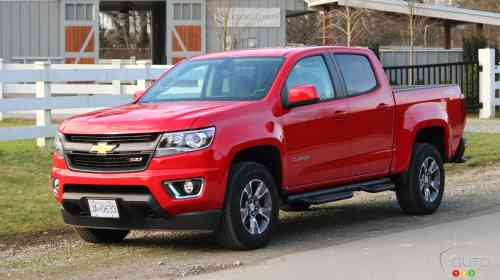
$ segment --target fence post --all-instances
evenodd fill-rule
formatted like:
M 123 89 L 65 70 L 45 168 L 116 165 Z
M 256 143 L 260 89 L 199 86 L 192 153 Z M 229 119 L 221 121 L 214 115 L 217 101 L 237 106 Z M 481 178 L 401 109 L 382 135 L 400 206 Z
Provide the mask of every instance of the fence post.
M 483 70 L 480 73 L 480 101 L 482 105 L 479 116 L 482 119 L 491 119 L 495 118 L 495 106 L 496 80 L 495 49 L 479 49 L 479 63 Z
M 137 64 L 143 66 L 145 75 L 143 76 L 146 77 L 142 80 L 137 80 L 137 88 L 140 90 L 146 90 L 147 88 L 147 81 L 150 76 L 151 63 L 148 61 L 138 61 Z
M 36 121 L 36 125 L 42 127 L 48 127 L 51 123 L 51 109 L 43 109 L 41 110 L 37 110 Z M 35 86 L 36 90 L 36 98 L 46 98 L 51 96 L 49 81 L 37 81 Z M 46 73 L 51 65 L 46 61 L 39 62 L 35 62 L 36 69 L 40 69 Z M 47 138 L 41 137 L 37 139 L 37 147 L 45 147 L 47 143 Z M 45 76 L 47 75 L 42 75 Z
M 121 80 L 112 80 L 113 91 L 112 94 L 115 95 L 121 95 L 122 93 Z M 113 59 L 112 62 L 113 69 L 118 69 L 119 71 L 122 67 L 122 60 L 118 59 Z
M 1 101 L 4 97 L 4 89 L 3 84 L 0 80 L 0 99 Z M 3 59 L 0 58 L 0 71 L 2 71 L 4 66 L 3 65 Z M 0 112 L 0 120 L 1 122 L 4 118 L 3 114 L 4 113 Z

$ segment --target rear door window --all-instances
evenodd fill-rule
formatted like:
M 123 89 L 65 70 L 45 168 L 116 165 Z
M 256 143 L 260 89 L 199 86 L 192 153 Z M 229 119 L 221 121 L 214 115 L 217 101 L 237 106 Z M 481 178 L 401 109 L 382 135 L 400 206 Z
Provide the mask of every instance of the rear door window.
M 372 67 L 370 62 L 367 57 L 363 55 L 349 54 L 335 54 L 335 59 L 339 67 L 344 79 L 346 85 L 347 95 L 352 96 L 358 95 L 369 92 L 373 90 L 377 87 L 377 81 Z

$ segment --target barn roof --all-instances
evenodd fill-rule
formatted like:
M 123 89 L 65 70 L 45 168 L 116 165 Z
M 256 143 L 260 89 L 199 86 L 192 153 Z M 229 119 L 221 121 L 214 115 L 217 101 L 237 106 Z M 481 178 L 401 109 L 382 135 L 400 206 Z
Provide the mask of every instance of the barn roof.
M 461 8 L 448 5 L 426 4 L 417 3 L 415 14 L 421 16 L 452 21 L 459 23 L 470 23 L 500 26 L 500 13 L 469 9 Z M 391 13 L 406 14 L 410 13 L 407 2 L 400 0 L 309 0 L 310 6 L 312 7 L 337 3 L 338 5 L 343 6 L 348 5 L 352 7 L 363 8 Z

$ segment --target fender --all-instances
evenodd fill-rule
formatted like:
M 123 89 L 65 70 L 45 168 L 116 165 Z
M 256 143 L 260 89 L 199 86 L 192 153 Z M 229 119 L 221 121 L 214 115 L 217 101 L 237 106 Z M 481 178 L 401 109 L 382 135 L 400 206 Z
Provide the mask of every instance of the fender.
M 448 115 L 441 102 L 427 102 L 425 103 L 415 104 L 411 105 L 401 113 L 404 117 L 400 118 L 399 129 L 397 129 L 396 148 L 392 168 L 392 174 L 398 174 L 407 170 L 410 164 L 413 148 L 418 132 L 425 128 L 438 127 L 444 129 L 444 144 L 445 154 L 448 159 L 452 155 L 451 142 L 451 135 Z
M 285 167 L 283 163 L 284 163 L 284 151 L 282 143 L 276 138 L 268 137 L 270 138 L 265 138 L 252 140 L 240 143 L 234 146 L 226 157 L 227 158 L 226 162 L 227 166 L 224 173 L 224 177 L 223 181 L 228 182 L 229 178 L 229 175 L 231 171 L 231 165 L 238 154 L 242 151 L 252 148 L 262 146 L 271 146 L 277 148 L 280 154 L 280 158 L 282 163 L 281 177 L 285 181 L 284 171 Z M 224 193 L 227 193 L 228 183 L 224 187 Z M 223 202 L 226 199 L 226 195 L 224 195 Z M 278 189 L 282 187 L 277 185 Z

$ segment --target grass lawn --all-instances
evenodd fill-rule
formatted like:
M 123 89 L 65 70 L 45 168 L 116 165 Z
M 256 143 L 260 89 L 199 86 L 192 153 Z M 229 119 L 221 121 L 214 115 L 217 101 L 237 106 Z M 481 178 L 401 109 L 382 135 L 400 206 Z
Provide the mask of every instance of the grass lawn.
M 22 141 L 0 142 L 0 206 L 2 225 L 0 228 L 0 238 L 11 235 L 27 233 L 35 233 L 55 229 L 61 229 L 63 224 L 62 220 L 58 214 L 58 208 L 50 192 L 49 183 L 50 175 L 51 153 L 48 149 L 42 150 L 36 147 L 35 140 L 24 140 Z M 21 120 L 7 119 L 0 122 L 0 128 L 6 127 L 27 126 L 34 125 L 34 121 L 30 120 Z
M 12 127 L 25 126 L 32 126 L 36 124 L 35 120 L 31 119 L 19 119 L 7 118 L 2 121 L 0 121 L 0 128 Z
M 500 134 L 474 133 L 466 133 L 465 136 L 468 142 L 468 145 L 466 151 L 465 156 L 468 160 L 463 164 L 450 164 L 446 165 L 446 170 L 453 172 L 457 172 L 468 168 L 482 166 L 486 166 L 496 162 L 500 162 Z
M 50 151 L 37 149 L 34 139 L 24 141 L 0 142 L 0 209 L 1 215 L 0 240 L 20 234 L 36 234 L 50 230 L 60 230 L 64 228 L 58 209 L 49 188 L 49 179 L 51 159 Z M 470 160 L 465 164 L 453 164 L 447 165 L 447 169 L 452 172 L 458 172 L 467 168 L 485 165 L 500 161 L 500 134 L 466 134 L 469 144 L 466 155 Z M 17 120 L 0 121 L 0 127 L 26 125 L 32 125 L 31 121 Z
M 60 229 L 62 225 L 62 221 L 58 212 L 58 207 L 50 192 L 49 183 L 50 175 L 51 155 L 50 151 L 37 148 L 34 140 L 20 141 L 0 142 L 0 208 L 2 219 L 2 225 L 0 228 L 0 239 L 6 235 L 13 235 L 21 233 L 26 233 L 41 232 L 53 229 Z

